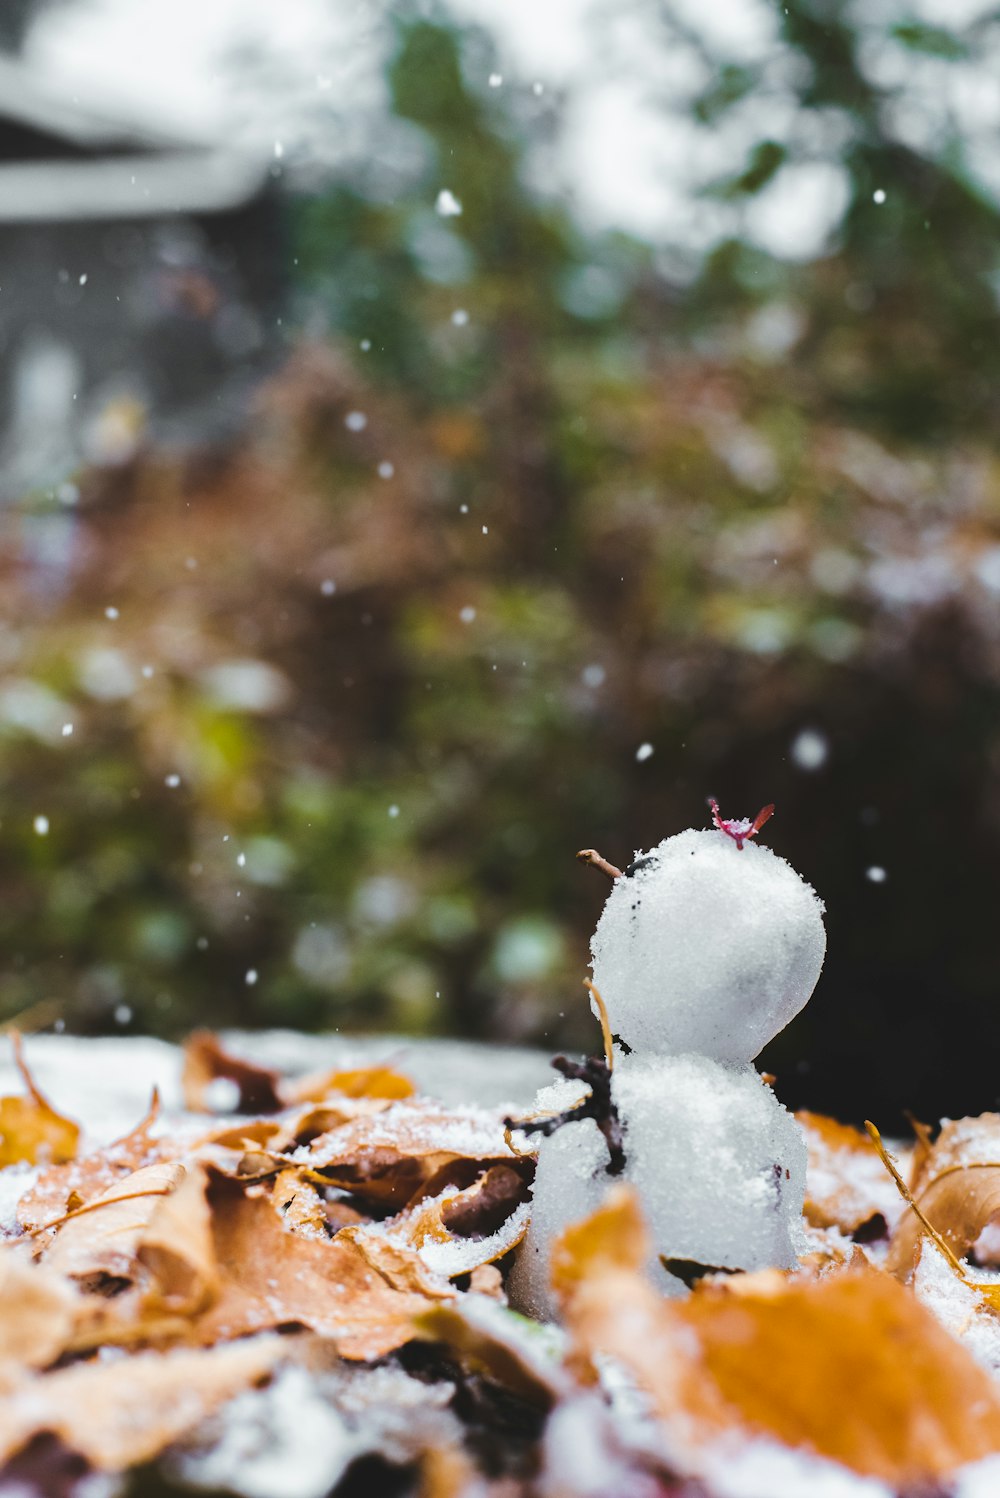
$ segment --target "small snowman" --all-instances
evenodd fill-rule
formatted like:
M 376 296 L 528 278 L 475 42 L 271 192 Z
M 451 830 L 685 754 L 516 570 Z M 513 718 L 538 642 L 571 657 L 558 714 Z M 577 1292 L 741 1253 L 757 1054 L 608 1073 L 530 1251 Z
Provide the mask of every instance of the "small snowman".
M 724 820 L 712 800 L 713 830 L 687 830 L 640 854 L 623 873 L 590 850 L 579 856 L 612 877 L 613 887 L 592 939 L 593 999 L 600 1008 L 607 1054 L 580 1064 L 556 1058 L 564 1079 L 541 1091 L 533 1118 L 511 1126 L 540 1135 L 532 1221 L 510 1280 L 512 1302 L 538 1316 L 550 1315 L 549 1260 L 551 1243 L 570 1224 L 594 1212 L 615 1179 L 633 1183 L 642 1198 L 657 1256 L 648 1268 L 667 1293 L 683 1294 L 690 1279 L 703 1271 L 793 1267 L 800 1242 L 807 1151 L 798 1126 L 751 1063 L 761 1050 L 803 1008 L 815 987 L 826 951 L 821 901 L 790 865 L 754 839 L 774 809 L 768 806 L 753 820 Z

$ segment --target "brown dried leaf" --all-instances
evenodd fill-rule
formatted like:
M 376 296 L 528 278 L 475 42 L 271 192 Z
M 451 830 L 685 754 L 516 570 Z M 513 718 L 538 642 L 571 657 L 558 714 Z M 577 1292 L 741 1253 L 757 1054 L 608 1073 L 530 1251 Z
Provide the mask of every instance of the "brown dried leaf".
M 987 1224 L 1000 1213 L 1000 1114 L 986 1113 L 979 1116 L 945 1123 L 936 1142 L 920 1158 L 911 1189 L 918 1207 L 958 1259 L 964 1258 Z M 906 1208 L 893 1237 L 886 1268 L 905 1278 L 911 1273 L 923 1228 L 912 1208 Z
M 314 1139 L 301 1160 L 315 1176 L 379 1207 L 398 1210 L 423 1196 L 431 1182 L 459 1161 L 487 1164 L 509 1164 L 513 1158 L 504 1141 L 501 1114 L 470 1108 L 447 1109 L 438 1103 L 401 1101 L 376 1114 L 354 1118 Z
M 119 1181 L 80 1208 L 59 1226 L 43 1260 L 49 1268 L 84 1284 L 98 1285 L 106 1279 L 129 1282 L 141 1289 L 144 1308 L 175 1315 L 190 1315 L 201 1309 L 213 1296 L 217 1281 L 208 1208 L 205 1197 L 206 1178 L 201 1166 L 169 1161 L 146 1166 Z
M 611 1354 L 631 1371 L 676 1441 L 692 1440 L 695 1448 L 727 1433 L 765 1434 L 788 1446 L 810 1450 L 860 1472 L 899 1485 L 916 1484 L 1000 1450 L 1000 1392 L 987 1374 L 919 1302 L 892 1278 L 873 1269 L 851 1269 L 812 1280 L 769 1273 L 740 1277 L 738 1295 L 729 1288 L 701 1288 L 684 1302 L 662 1300 L 635 1269 L 637 1254 L 644 1256 L 643 1233 L 637 1233 L 637 1206 L 627 1188 L 617 1188 L 600 1214 L 564 1235 L 557 1251 L 557 1288 L 564 1299 L 567 1323 L 578 1355 Z
M 145 1353 L 105 1362 L 79 1364 L 26 1381 L 0 1403 L 0 1461 L 7 1461 L 37 1435 L 50 1432 L 100 1470 L 114 1472 L 150 1460 L 236 1394 L 265 1378 L 289 1350 L 278 1338 L 263 1338 L 224 1348 Z
M 27 1097 L 13 1096 L 0 1098 L 0 1168 L 19 1162 L 34 1164 L 73 1160 L 77 1150 L 80 1132 L 78 1125 L 56 1112 L 40 1092 L 26 1064 L 21 1037 L 15 1030 L 11 1034 L 15 1061 L 27 1091 Z
M 894 1221 L 899 1212 L 899 1198 L 879 1159 L 871 1139 L 862 1131 L 823 1115 L 800 1110 L 795 1116 L 804 1132 L 808 1151 L 807 1183 L 804 1215 L 811 1225 L 822 1228 L 835 1226 L 848 1235 L 878 1216 Z
M 399 1262 L 394 1275 L 387 1261 L 374 1265 L 371 1252 L 360 1244 L 350 1227 L 328 1240 L 307 1238 L 286 1229 L 268 1193 L 258 1186 L 245 1191 L 223 1177 L 213 1179 L 210 1195 L 214 1248 L 221 1280 L 218 1302 L 196 1322 L 195 1334 L 202 1343 L 237 1337 L 253 1331 L 291 1325 L 304 1326 L 330 1339 L 342 1357 L 361 1360 L 382 1357 L 412 1337 L 412 1317 L 429 1304 L 429 1290 L 399 1287 Z M 452 1293 L 446 1283 L 437 1283 L 432 1294 L 441 1298 Z M 420 1263 L 412 1253 L 407 1262 L 411 1270 Z
M 62 1217 L 73 1206 L 94 1198 L 116 1182 L 139 1168 L 176 1152 L 176 1147 L 171 1140 L 152 1140 L 148 1132 L 159 1116 L 160 1104 L 158 1091 L 154 1090 L 149 1111 L 136 1127 L 120 1139 L 103 1149 L 66 1163 L 50 1167 L 18 1201 L 16 1212 L 18 1222 L 26 1231 L 37 1232 L 47 1223 Z
M 247 1113 L 270 1113 L 279 1111 L 284 1105 L 278 1087 L 280 1076 L 279 1071 L 238 1058 L 224 1048 L 215 1034 L 207 1030 L 197 1030 L 185 1041 L 182 1078 L 183 1097 L 187 1108 L 196 1112 L 229 1111 Z M 209 1092 L 210 1084 L 221 1079 L 234 1083 L 238 1090 L 238 1102 L 232 1110 L 217 1110 L 210 1105 Z
M 326 1206 L 315 1187 L 309 1181 L 303 1180 L 299 1170 L 288 1168 L 276 1175 L 272 1188 L 272 1201 L 276 1209 L 289 1229 L 306 1237 L 325 1238 L 329 1236 Z

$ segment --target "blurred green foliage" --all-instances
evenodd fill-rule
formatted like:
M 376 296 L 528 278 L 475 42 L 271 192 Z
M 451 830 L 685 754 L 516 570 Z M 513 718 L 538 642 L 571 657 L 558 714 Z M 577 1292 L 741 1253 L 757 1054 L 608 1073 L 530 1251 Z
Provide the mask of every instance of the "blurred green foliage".
M 991 933 L 1000 800 L 999 212 L 952 136 L 921 152 L 891 124 L 898 93 L 864 61 L 880 45 L 955 68 L 997 35 L 883 17 L 880 38 L 841 6 L 801 0 L 774 7 L 796 111 L 788 139 L 772 138 L 765 109 L 739 135 L 739 159 L 705 186 L 706 202 L 753 201 L 810 154 L 836 160 L 848 190 L 832 248 L 806 264 L 780 260 L 739 232 L 715 244 L 682 285 L 651 248 L 619 234 L 585 234 L 562 204 L 530 186 L 524 156 L 539 119 L 515 90 L 488 91 L 484 39 L 437 20 L 402 24 L 388 75 L 394 119 L 420 132 L 422 166 L 391 199 L 349 173 L 294 205 L 302 297 L 329 329 L 294 348 L 239 452 L 185 463 L 149 451 L 124 468 L 80 475 L 78 504 L 36 494 L 3 520 L 2 579 L 10 603 L 0 653 L 0 963 L 3 1015 L 178 1033 L 195 1022 L 380 1027 L 587 1045 L 593 1039 L 580 984 L 603 889 L 572 857 L 592 844 L 616 862 L 705 816 L 708 792 L 733 816 L 778 802 L 768 840 L 814 882 L 829 906 L 830 958 L 818 997 L 768 1058 L 788 1099 L 840 1111 L 971 1109 L 996 1102 L 992 1065 L 971 1045 L 997 1001 Z M 715 131 L 767 95 L 769 63 L 709 62 L 710 84 L 691 101 L 691 119 Z M 440 191 L 457 198 L 461 213 L 434 212 Z

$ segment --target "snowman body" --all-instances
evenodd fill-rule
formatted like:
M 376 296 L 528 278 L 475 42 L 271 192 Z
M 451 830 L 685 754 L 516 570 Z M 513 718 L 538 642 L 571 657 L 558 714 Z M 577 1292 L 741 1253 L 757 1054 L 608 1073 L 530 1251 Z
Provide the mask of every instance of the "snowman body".
M 807 1153 L 800 1129 L 750 1063 L 760 1050 L 807 1002 L 819 974 L 825 950 L 822 904 L 791 867 L 767 848 L 737 844 L 722 831 L 687 831 L 638 856 L 627 874 L 616 880 L 592 941 L 594 980 L 605 1001 L 613 1033 L 629 1048 L 616 1051 L 611 1093 L 624 1131 L 624 1170 L 610 1177 L 607 1146 L 592 1119 L 569 1123 L 541 1141 L 533 1198 L 533 1217 L 508 1287 L 515 1303 L 541 1317 L 551 1313 L 549 1258 L 552 1243 L 568 1225 L 596 1211 L 614 1180 L 630 1182 L 639 1190 L 655 1249 L 648 1271 L 668 1293 L 684 1294 L 684 1286 L 663 1261 L 730 1269 L 794 1266 L 800 1241 Z M 580 1085 L 561 1081 L 538 1095 L 540 1112 L 564 1110 L 580 1096 Z

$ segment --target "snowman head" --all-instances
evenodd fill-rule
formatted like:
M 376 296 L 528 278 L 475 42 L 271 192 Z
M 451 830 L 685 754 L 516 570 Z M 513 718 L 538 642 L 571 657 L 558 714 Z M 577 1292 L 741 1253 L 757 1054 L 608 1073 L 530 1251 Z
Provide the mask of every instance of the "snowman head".
M 628 870 L 616 879 L 591 943 L 594 981 L 607 1006 L 612 1030 L 632 1049 L 646 1055 L 696 1053 L 727 1063 L 746 1064 L 797 1014 L 810 997 L 822 967 L 826 941 L 820 899 L 790 865 L 767 848 L 750 841 L 762 823 L 723 822 L 714 807 L 716 830 L 682 832 L 637 857 Z

